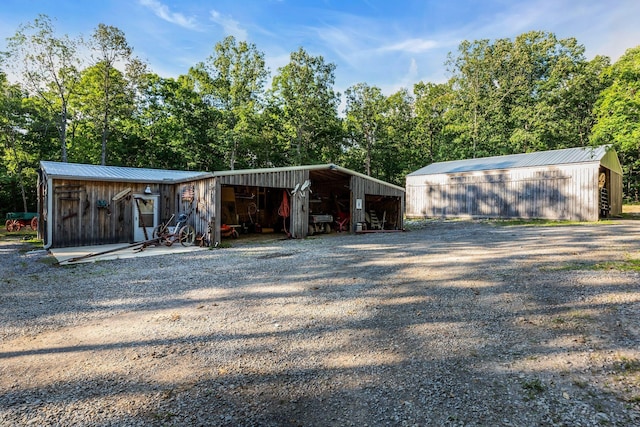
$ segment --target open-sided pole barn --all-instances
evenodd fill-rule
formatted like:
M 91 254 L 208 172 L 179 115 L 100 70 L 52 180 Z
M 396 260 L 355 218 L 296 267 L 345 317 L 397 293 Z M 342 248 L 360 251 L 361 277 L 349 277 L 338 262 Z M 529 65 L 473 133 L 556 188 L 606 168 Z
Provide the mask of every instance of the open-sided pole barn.
M 620 214 L 622 210 L 622 169 L 615 150 L 605 145 L 597 148 L 586 147 L 435 163 L 409 174 L 406 179 L 407 218 L 444 217 L 535 218 L 562 220 L 595 221 L 603 217 Z
M 42 161 L 40 170 L 38 189 L 39 197 L 40 233 L 46 248 L 144 241 L 151 237 L 155 226 L 183 213 L 189 216 L 188 222 L 200 234 L 209 235 L 211 244 L 219 243 L 224 235 L 223 230 L 233 228 L 239 233 L 287 232 L 293 238 L 302 238 L 316 231 L 336 230 L 353 232 L 358 229 L 399 230 L 403 229 L 404 189 L 399 187 L 332 164 L 279 168 L 225 171 L 214 173 L 100 166 Z
M 221 240 L 221 228 L 223 224 L 235 224 L 254 229 L 257 225 L 263 230 L 285 229 L 293 238 L 303 238 L 314 231 L 313 218 L 331 216 L 331 227 L 338 228 L 337 221 L 342 220 L 341 230 L 355 232 L 358 226 L 371 228 L 374 217 L 378 219 L 379 229 L 403 229 L 404 189 L 394 185 L 333 164 L 316 165 L 276 168 L 223 171 L 214 173 L 214 205 L 219 208 L 214 216 L 215 243 Z M 284 218 L 280 213 L 284 196 L 289 207 L 289 216 Z

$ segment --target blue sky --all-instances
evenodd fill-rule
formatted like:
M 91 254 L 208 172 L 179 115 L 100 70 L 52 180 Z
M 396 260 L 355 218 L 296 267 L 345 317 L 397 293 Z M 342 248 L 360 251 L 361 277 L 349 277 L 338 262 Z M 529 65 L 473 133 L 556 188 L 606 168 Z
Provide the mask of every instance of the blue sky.
M 588 60 L 599 54 L 616 60 L 629 48 L 640 45 L 640 0 L 439 0 L 327 0 L 321 1 L 281 0 L 3 0 L 0 10 L 0 50 L 4 47 L 6 38 L 14 34 L 19 24 L 31 21 L 41 13 L 49 16 L 60 34 L 89 36 L 99 23 L 115 26 L 124 32 L 136 55 L 148 63 L 152 71 L 162 76 L 173 77 L 186 73 L 190 67 L 211 55 L 214 44 L 228 35 L 253 43 L 263 52 L 272 75 L 288 61 L 290 53 L 302 46 L 311 55 L 322 55 L 326 61 L 336 64 L 336 90 L 341 91 L 361 81 L 381 88 L 388 95 L 403 87 L 410 89 L 417 81 L 442 82 L 448 78 L 445 62 L 449 52 L 455 52 L 462 40 L 510 38 L 531 30 L 554 32 L 559 38 L 574 37 L 585 47 Z

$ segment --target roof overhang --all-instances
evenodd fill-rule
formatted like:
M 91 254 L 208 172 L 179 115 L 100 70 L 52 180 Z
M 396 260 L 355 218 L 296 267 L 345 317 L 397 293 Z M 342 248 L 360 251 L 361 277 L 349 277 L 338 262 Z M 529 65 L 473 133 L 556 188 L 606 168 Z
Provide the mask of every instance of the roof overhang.
M 209 178 L 213 176 L 210 172 L 190 171 L 185 171 L 109 166 L 92 165 L 73 163 L 42 161 L 40 163 L 41 170 L 50 178 L 70 180 L 121 182 L 133 183 L 176 184 Z
M 320 164 L 318 165 L 292 166 L 288 167 L 265 168 L 259 169 L 249 169 L 225 171 L 218 171 L 213 173 L 213 176 L 227 176 L 264 173 L 274 173 L 296 171 L 335 171 L 343 174 L 360 177 L 395 189 L 399 191 L 405 192 L 404 188 L 378 179 L 334 164 Z

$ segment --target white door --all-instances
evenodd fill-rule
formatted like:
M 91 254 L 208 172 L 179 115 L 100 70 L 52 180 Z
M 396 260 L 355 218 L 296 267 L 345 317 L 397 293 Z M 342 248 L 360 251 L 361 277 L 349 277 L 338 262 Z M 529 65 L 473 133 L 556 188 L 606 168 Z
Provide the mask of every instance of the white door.
M 134 230 L 134 241 L 139 242 L 154 238 L 153 237 L 153 230 L 158 224 L 158 195 L 135 195 L 134 198 L 133 220 Z

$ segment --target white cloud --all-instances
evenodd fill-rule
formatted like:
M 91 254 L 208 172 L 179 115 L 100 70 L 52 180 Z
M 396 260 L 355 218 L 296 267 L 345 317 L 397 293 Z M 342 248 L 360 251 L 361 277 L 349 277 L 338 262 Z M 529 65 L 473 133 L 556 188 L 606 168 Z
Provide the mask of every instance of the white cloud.
M 411 58 L 411 59 L 405 73 L 399 76 L 393 81 L 388 81 L 384 83 L 380 83 L 380 87 L 383 93 L 388 96 L 404 88 L 408 89 L 411 93 L 414 84 L 420 80 L 418 63 L 415 58 Z
M 219 12 L 215 10 L 210 10 L 210 16 L 211 20 L 222 27 L 225 34 L 233 36 L 237 39 L 241 41 L 246 41 L 248 36 L 247 31 L 241 27 L 240 23 L 229 16 L 222 16 Z
M 179 13 L 171 12 L 168 6 L 159 2 L 155 0 L 140 0 L 140 4 L 150 9 L 160 18 L 166 21 L 180 26 L 185 28 L 192 29 L 197 29 L 197 24 L 194 18 L 186 18 L 183 14 Z
M 266 53 L 265 58 L 266 67 L 270 70 L 272 77 L 276 74 L 278 69 L 287 65 L 290 61 L 290 53 L 281 51 L 282 50 L 278 49 Z
M 418 66 L 416 61 L 415 58 L 412 58 L 408 72 L 408 76 L 411 77 L 412 80 L 416 78 L 418 74 Z
M 428 51 L 434 49 L 438 47 L 438 43 L 432 40 L 428 40 L 417 38 L 413 38 L 405 40 L 389 45 L 383 46 L 378 50 L 382 52 L 389 51 L 396 51 L 412 53 L 420 53 Z

